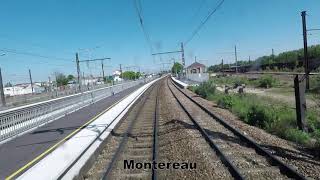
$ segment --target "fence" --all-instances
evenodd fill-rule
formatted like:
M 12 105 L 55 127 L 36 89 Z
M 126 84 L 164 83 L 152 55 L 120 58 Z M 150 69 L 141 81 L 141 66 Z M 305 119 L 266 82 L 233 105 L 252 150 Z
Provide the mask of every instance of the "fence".
M 155 78 L 150 78 L 148 79 L 142 79 L 112 86 L 106 87 L 72 95 L 54 99 L 47 101 L 25 106 L 7 110 L 0 112 L 0 142 L 14 136 L 33 128 L 37 127 L 43 124 L 56 119 L 91 104 L 96 102 L 113 94 L 124 90 L 142 83 L 147 82 Z
M 74 85 L 70 87 L 65 85 L 64 89 L 56 89 L 56 87 L 51 89 L 45 89 L 47 90 L 41 93 L 28 94 L 11 96 L 6 96 L 6 106 L 4 106 L 0 107 L 0 110 L 10 109 L 11 108 L 20 106 L 32 103 L 34 103 L 51 99 L 70 95 L 79 93 L 79 90 L 78 85 L 74 84 Z M 81 86 L 82 91 L 83 90 L 90 90 L 97 89 L 110 86 L 112 84 L 101 84 L 97 85 L 85 85 Z M 119 81 L 114 83 L 119 84 Z M 120 82 L 123 83 L 125 82 Z

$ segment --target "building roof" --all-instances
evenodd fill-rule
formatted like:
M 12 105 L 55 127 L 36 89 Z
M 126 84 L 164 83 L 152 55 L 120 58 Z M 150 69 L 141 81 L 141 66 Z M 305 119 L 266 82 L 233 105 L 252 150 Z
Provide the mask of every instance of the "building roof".
M 207 67 L 205 65 L 197 62 L 195 62 L 193 63 L 186 68 L 191 69 L 201 67 Z

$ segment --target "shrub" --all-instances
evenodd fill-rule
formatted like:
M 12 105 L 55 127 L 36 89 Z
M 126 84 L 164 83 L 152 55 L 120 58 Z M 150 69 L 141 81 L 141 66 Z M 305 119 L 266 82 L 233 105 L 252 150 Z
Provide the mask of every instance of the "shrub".
M 197 88 L 197 86 L 188 86 L 188 89 L 193 92 L 195 92 Z
M 296 120 L 295 112 L 291 109 L 288 107 L 281 107 L 283 108 L 278 108 L 274 110 L 275 116 L 274 118 L 271 122 L 270 120 L 269 123 L 266 128 L 268 132 L 274 133 L 275 134 L 283 138 L 285 138 L 285 129 L 295 128 L 297 127 Z
M 285 134 L 286 138 L 287 139 L 295 142 L 301 144 L 306 145 L 308 144 L 310 140 L 310 136 L 306 133 L 300 130 L 296 129 L 287 129 Z
M 207 98 L 210 94 L 214 94 L 215 93 L 216 87 L 213 81 L 208 81 L 206 82 L 201 83 L 197 88 L 196 87 L 195 93 L 199 95 L 204 98 Z
M 255 104 L 256 105 L 251 105 L 248 112 L 247 117 L 248 124 L 256 126 L 263 128 L 267 127 L 274 119 L 274 112 L 266 106 Z
M 316 93 L 320 93 L 320 75 L 316 75 L 318 76 L 312 76 L 310 79 L 310 86 L 312 90 Z
M 249 111 L 249 109 L 250 103 L 245 102 L 247 101 L 246 99 L 248 98 L 243 98 L 239 96 L 236 100 L 233 101 L 233 105 L 231 109 L 232 112 L 236 114 L 239 118 L 247 123 L 248 121 L 247 115 Z
M 310 131 L 314 131 L 318 129 L 320 130 L 320 119 L 318 119 L 319 115 L 316 112 L 312 111 L 308 111 L 307 114 L 307 121 L 308 127 L 312 130 Z
M 233 96 L 229 95 L 225 95 L 227 96 L 224 96 L 218 100 L 218 105 L 224 108 L 231 108 L 235 103 L 234 104 L 234 100 Z
M 259 79 L 258 85 L 259 87 L 268 88 L 273 87 L 275 86 L 277 81 L 276 81 L 275 77 L 274 79 L 271 75 L 263 75 L 265 76 L 261 76 Z

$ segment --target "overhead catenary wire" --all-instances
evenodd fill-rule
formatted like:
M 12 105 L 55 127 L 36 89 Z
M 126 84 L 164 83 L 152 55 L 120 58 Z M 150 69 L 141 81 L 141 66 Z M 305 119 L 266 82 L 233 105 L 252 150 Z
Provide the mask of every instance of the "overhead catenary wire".
M 202 0 L 200 3 L 199 7 L 197 9 L 194 14 L 192 19 L 195 19 L 198 15 L 200 12 L 200 11 L 205 4 L 207 4 L 208 5 L 206 0 Z
M 216 11 L 217 13 L 217 10 L 221 7 L 225 0 L 221 0 L 219 4 L 210 12 L 209 13 L 204 20 L 204 21 L 201 22 L 193 32 L 191 35 L 184 43 L 185 47 L 194 37 L 201 29 L 207 22 Z
M 139 23 L 141 27 L 146 40 L 148 45 L 149 45 L 150 51 L 152 55 L 153 49 L 152 42 L 144 24 L 144 19 L 142 13 L 142 8 L 141 1 L 139 0 L 133 0 L 134 5 L 137 15 L 139 19 Z
M 1 49 L 0 50 L 0 51 L 5 52 L 16 54 L 30 56 L 42 58 L 49 59 L 53 59 L 63 61 L 70 61 L 70 59 L 56 57 L 54 56 L 41 55 L 41 54 L 34 53 L 23 51 L 13 49 L 3 48 Z

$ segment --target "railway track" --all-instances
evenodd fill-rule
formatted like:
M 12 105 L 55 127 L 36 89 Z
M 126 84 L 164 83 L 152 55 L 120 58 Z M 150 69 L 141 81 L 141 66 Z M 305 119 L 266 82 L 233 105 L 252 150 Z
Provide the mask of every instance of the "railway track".
M 219 118 L 203 106 L 194 100 L 185 93 L 171 81 L 169 83 L 169 77 L 167 80 L 167 85 L 173 96 L 183 110 L 195 125 L 202 135 L 230 172 L 235 179 L 307 179 L 291 167 L 285 164 L 263 148 L 251 139 L 247 137 L 237 130 L 227 124 L 224 120 Z
M 113 152 L 108 153 L 110 157 L 106 167 L 101 179 L 157 179 L 157 171 L 153 168 L 149 168 L 139 167 L 140 164 L 156 162 L 157 161 L 158 147 L 158 115 L 159 104 L 158 100 L 159 88 L 161 83 L 158 82 L 148 89 L 146 93 L 127 115 L 125 119 L 113 134 L 119 138 L 113 142 L 113 146 L 108 149 Z

